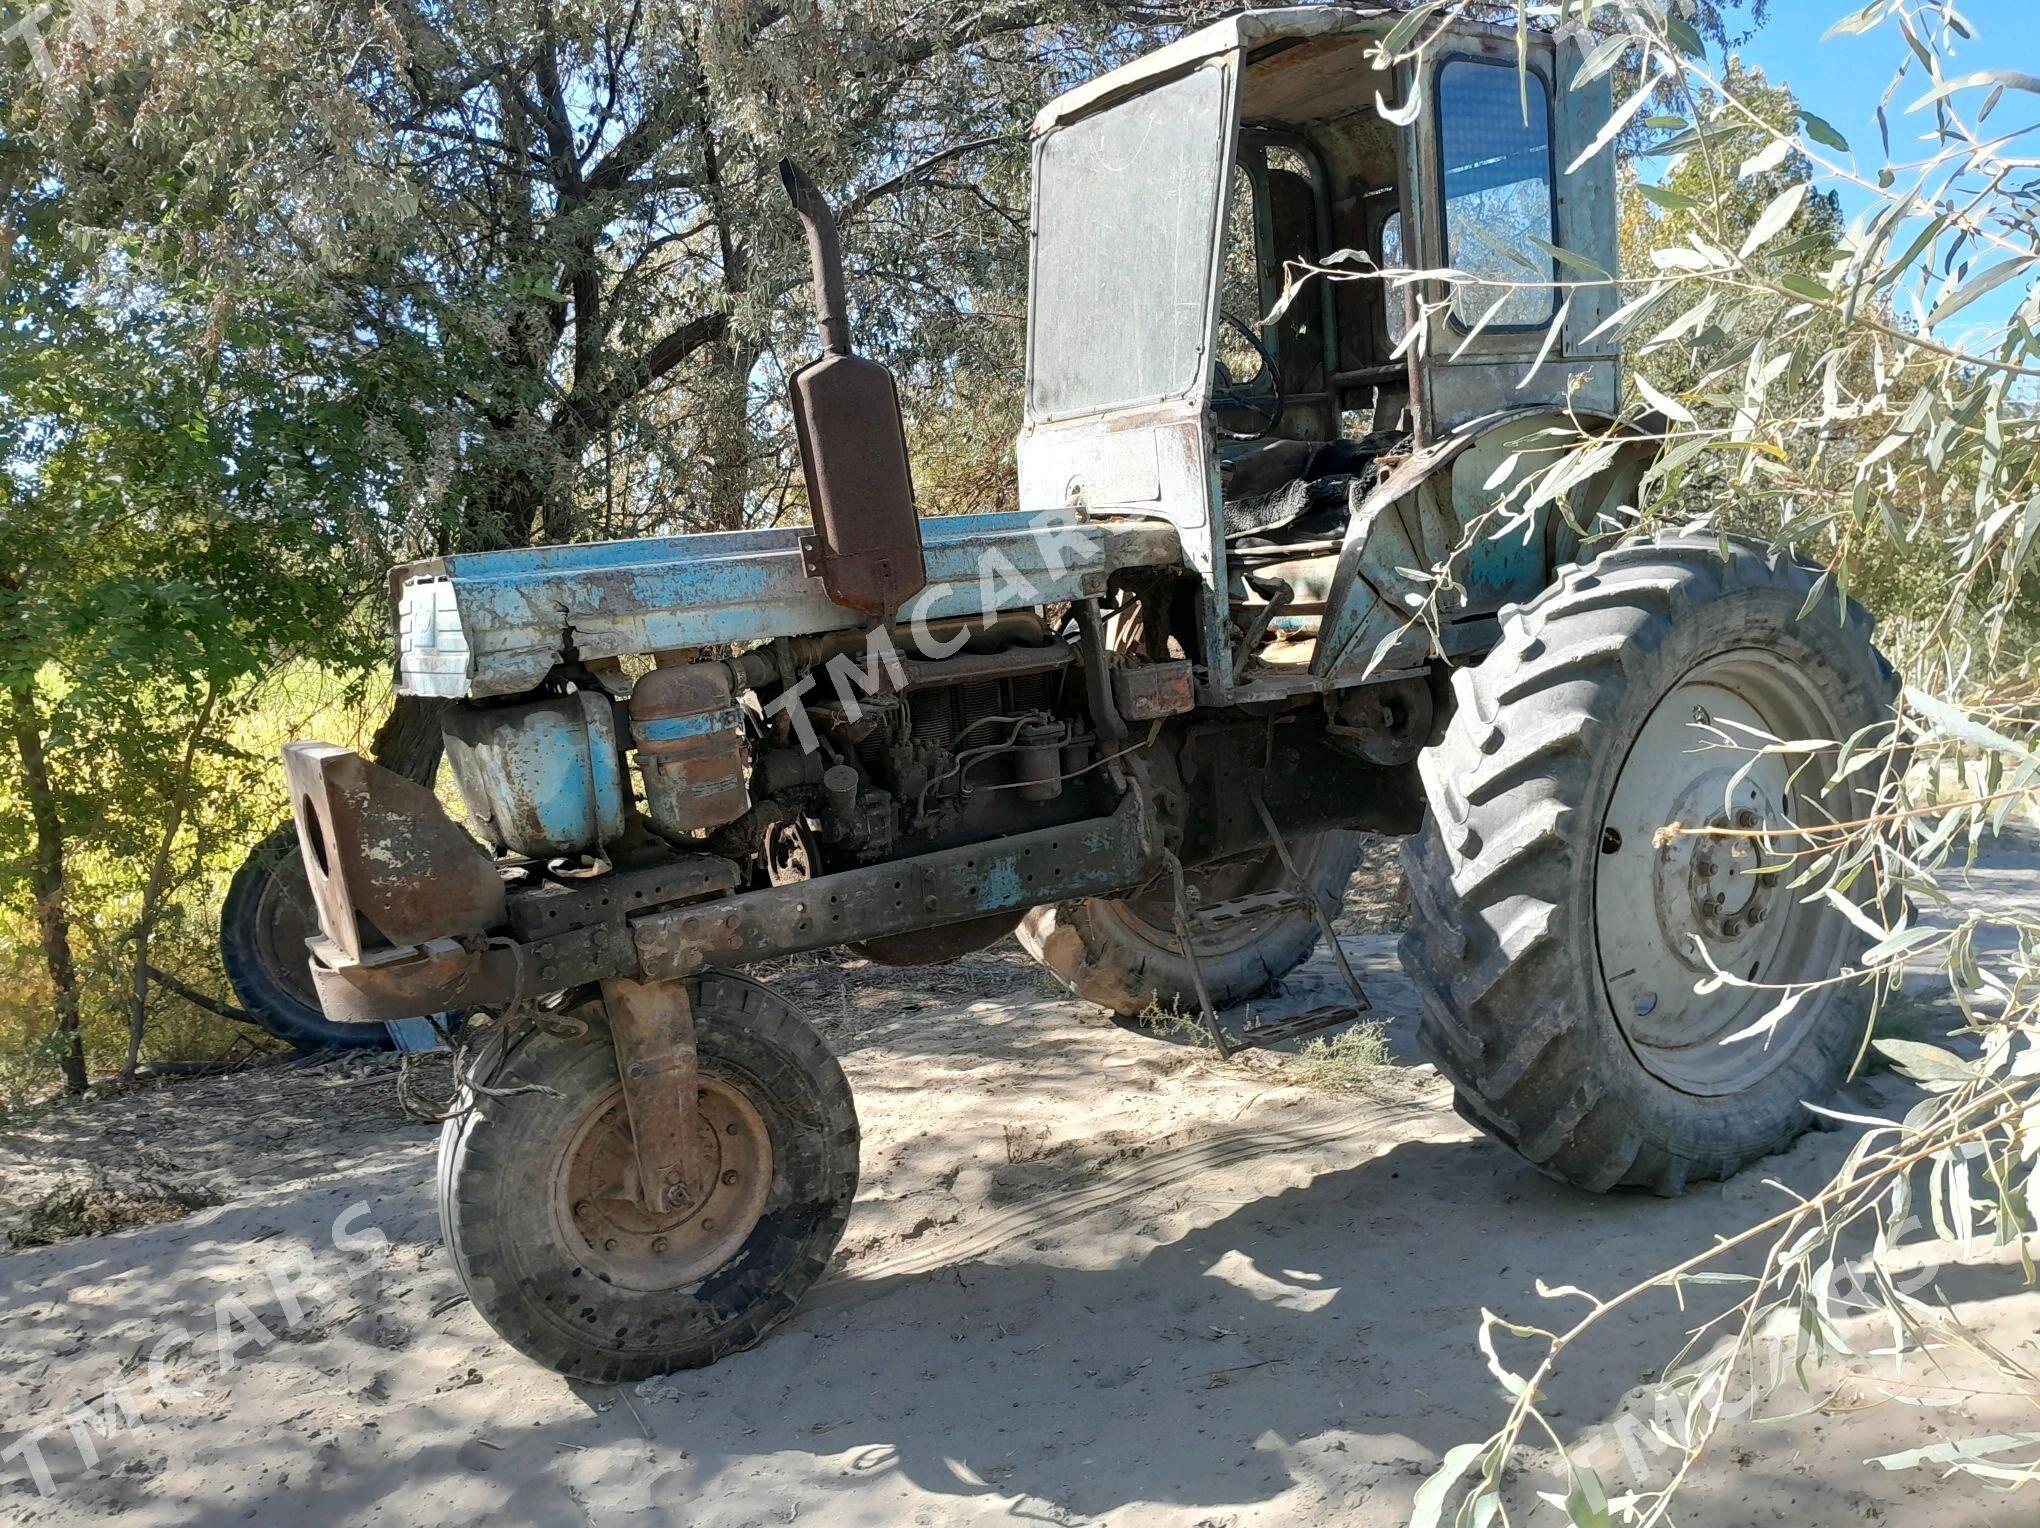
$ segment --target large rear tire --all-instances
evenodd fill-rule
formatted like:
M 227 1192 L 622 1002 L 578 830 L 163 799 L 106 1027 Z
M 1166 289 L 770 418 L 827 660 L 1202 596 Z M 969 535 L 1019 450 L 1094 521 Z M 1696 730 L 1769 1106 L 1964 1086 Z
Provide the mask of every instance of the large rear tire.
M 789 1005 L 756 982 L 715 971 L 689 981 L 700 1073 L 699 1126 L 710 1170 L 706 1195 L 693 1205 L 655 1214 L 643 1210 L 628 1188 L 636 1169 L 605 1007 L 597 997 L 518 1037 L 501 1056 L 484 1050 L 475 1069 L 490 1090 L 444 1126 L 438 1172 L 442 1231 L 459 1279 L 482 1317 L 516 1350 L 565 1376 L 599 1382 L 625 1381 L 706 1364 L 754 1344 L 788 1315 L 824 1268 L 841 1236 L 857 1185 L 859 1129 L 848 1083 L 828 1047 Z
M 1420 759 L 1431 812 L 1403 851 L 1417 918 L 1401 953 L 1422 1000 L 1421 1041 L 1456 1087 L 1460 1112 L 1551 1175 L 1593 1191 L 1633 1185 L 1669 1195 L 1785 1147 L 1815 1121 L 1805 1104 L 1826 1097 L 1844 1076 L 1863 1039 L 1868 994 L 1854 982 L 1811 989 L 1767 1032 L 1759 1021 L 1780 1002 L 1779 985 L 1831 978 L 1860 956 L 1867 940 L 1838 909 L 1755 869 L 1779 858 L 1754 834 L 1788 823 L 1860 817 L 1876 783 L 1874 772 L 1827 789 L 1832 758 L 1751 757 L 1760 737 L 1844 739 L 1891 716 L 1896 678 L 1872 643 L 1869 615 L 1828 595 L 1807 610 L 1819 571 L 1743 542 L 1674 537 L 1631 544 L 1563 574 L 1531 604 L 1504 614 L 1500 645 L 1478 666 L 1455 674 L 1456 709 L 1444 739 Z M 1759 985 L 1697 992 L 1711 965 Z M 1671 821 L 1726 830 L 1716 837 L 1657 836 Z
M 1079 899 L 1032 909 L 1021 922 L 1017 935 L 1024 948 L 1071 992 L 1124 1018 L 1137 1018 L 1157 1007 L 1179 1014 L 1198 1011 L 1196 986 L 1173 929 L 1173 891 L 1165 879 L 1123 897 Z M 1305 907 L 1239 917 L 1223 928 L 1198 931 L 1193 938 L 1202 974 L 1215 1006 L 1223 1009 L 1256 996 L 1307 959 L 1318 940 L 1317 923 Z M 1270 851 L 1194 870 L 1185 878 L 1202 908 L 1279 893 L 1288 888 L 1279 856 Z M 1331 916 L 1336 916 L 1363 848 L 1360 834 L 1330 831 L 1297 841 L 1292 847 L 1299 869 Z

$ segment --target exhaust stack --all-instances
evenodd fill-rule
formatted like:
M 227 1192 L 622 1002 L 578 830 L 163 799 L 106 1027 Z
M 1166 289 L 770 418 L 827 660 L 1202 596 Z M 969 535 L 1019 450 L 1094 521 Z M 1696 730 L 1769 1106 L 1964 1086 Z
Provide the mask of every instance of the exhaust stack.
M 792 375 L 789 391 L 815 531 L 802 545 L 810 575 L 820 578 L 831 601 L 875 619 L 886 619 L 926 584 L 925 564 L 896 385 L 886 367 L 852 350 L 841 251 L 833 212 L 809 178 L 789 160 L 781 160 L 780 174 L 809 242 L 823 355 Z

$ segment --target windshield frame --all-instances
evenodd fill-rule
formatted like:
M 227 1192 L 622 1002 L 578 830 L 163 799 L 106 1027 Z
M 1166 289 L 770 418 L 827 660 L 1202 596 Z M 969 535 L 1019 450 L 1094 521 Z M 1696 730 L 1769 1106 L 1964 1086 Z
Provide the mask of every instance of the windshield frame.
M 1032 172 L 1023 414 L 1026 425 L 1038 425 L 1117 414 L 1162 404 L 1208 399 L 1211 387 L 1226 207 L 1237 146 L 1239 70 L 1237 57 L 1223 55 L 1203 59 L 1189 67 L 1143 83 L 1142 90 L 1114 99 L 1081 116 L 1059 122 L 1036 138 L 1031 150 Z M 1220 92 L 1209 148 L 1213 160 L 1212 197 L 1204 209 L 1205 230 L 1201 299 L 1202 309 L 1194 355 L 1181 382 L 1163 389 L 1121 399 L 1053 409 L 1040 408 L 1038 366 L 1043 315 L 1041 271 L 1043 214 L 1049 189 L 1042 164 L 1050 142 L 1063 133 L 1206 71 L 1218 75 Z M 1110 335 L 1109 327 L 1091 331 Z M 1108 259 L 1113 251 L 1097 251 Z

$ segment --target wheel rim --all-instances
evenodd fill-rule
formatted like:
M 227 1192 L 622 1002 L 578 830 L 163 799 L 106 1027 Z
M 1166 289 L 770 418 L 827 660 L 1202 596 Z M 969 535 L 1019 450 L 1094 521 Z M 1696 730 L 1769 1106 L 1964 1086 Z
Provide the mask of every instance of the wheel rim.
M 320 1007 L 310 974 L 306 942 L 318 932 L 317 913 L 300 854 L 292 852 L 279 857 L 263 880 L 255 912 L 255 937 L 259 958 L 276 982 L 316 1012 Z
M 635 1197 L 635 1153 L 621 1087 L 596 1101 L 577 1128 L 555 1174 L 554 1207 L 564 1244 L 589 1272 L 615 1286 L 639 1290 L 668 1290 L 698 1281 L 729 1261 L 750 1235 L 763 1212 L 772 1180 L 773 1162 L 769 1134 L 759 1111 L 741 1091 L 717 1078 L 701 1078 L 696 1126 L 707 1189 L 692 1205 L 655 1213 L 644 1208 Z
M 1787 863 L 1764 836 L 1810 818 L 1813 801 L 1797 787 L 1827 779 L 1827 760 L 1751 752 L 1765 740 L 1832 736 L 1827 710 L 1805 677 L 1775 654 L 1746 649 L 1713 657 L 1689 672 L 1655 707 L 1628 753 L 1600 829 L 1595 883 L 1595 916 L 1600 979 L 1612 1013 L 1640 1062 L 1662 1081 L 1687 1092 L 1717 1096 L 1745 1091 L 1789 1061 L 1819 1003 L 1805 1000 L 1768 1030 L 1744 1035 L 1783 999 L 1784 992 L 1723 985 L 1705 994 L 1694 989 L 1717 969 L 1765 985 L 1830 974 L 1838 951 L 1841 922 L 1830 910 L 1804 905 L 1777 868 Z M 1673 822 L 1716 830 L 1713 836 L 1660 834 Z

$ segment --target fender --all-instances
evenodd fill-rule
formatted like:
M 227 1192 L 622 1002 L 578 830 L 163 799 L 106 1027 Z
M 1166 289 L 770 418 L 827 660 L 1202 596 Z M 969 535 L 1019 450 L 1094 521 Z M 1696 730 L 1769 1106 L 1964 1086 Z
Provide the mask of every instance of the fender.
M 1330 591 L 1324 628 L 1310 672 L 1335 682 L 1352 683 L 1423 667 L 1434 655 L 1430 631 L 1408 614 L 1429 594 L 1421 573 L 1449 559 L 1465 595 L 1450 624 L 1438 633 L 1442 655 L 1455 657 L 1484 650 L 1494 638 L 1493 613 L 1506 603 L 1530 598 L 1577 555 L 1582 537 L 1566 515 L 1540 510 L 1540 523 L 1528 537 L 1484 538 L 1464 547 L 1466 526 L 1534 468 L 1522 466 L 1491 482 L 1519 441 L 1552 426 L 1580 432 L 1604 431 L 1615 446 L 1611 459 L 1592 480 L 1571 492 L 1573 517 L 1582 526 L 1619 525 L 1618 507 L 1632 501 L 1641 477 L 1660 452 L 1665 423 L 1653 415 L 1627 420 L 1595 411 L 1567 410 L 1540 403 L 1485 415 L 1396 464 L 1357 505 L 1350 519 Z

